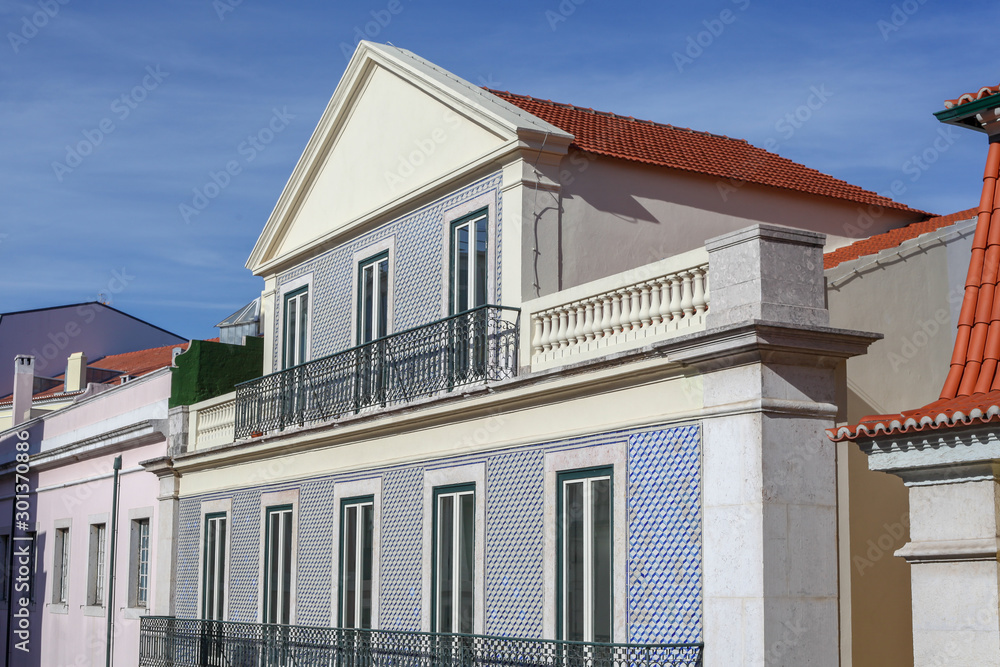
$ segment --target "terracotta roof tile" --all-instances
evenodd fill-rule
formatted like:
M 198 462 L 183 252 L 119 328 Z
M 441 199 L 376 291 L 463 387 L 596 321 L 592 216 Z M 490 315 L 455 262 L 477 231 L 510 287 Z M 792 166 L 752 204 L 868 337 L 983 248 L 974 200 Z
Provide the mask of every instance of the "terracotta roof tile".
M 865 417 L 857 424 L 826 431 L 833 440 L 852 440 L 865 435 L 901 433 L 926 429 L 939 429 L 1000 420 L 1000 300 L 997 296 L 1000 264 L 1000 143 L 991 143 L 989 148 L 977 221 L 950 369 L 938 400 L 919 409 L 905 411 L 897 415 L 877 415 Z
M 946 109 L 950 109 L 990 96 L 997 94 L 1000 90 L 1000 85 L 996 86 L 989 86 L 980 88 L 977 92 L 967 93 L 955 99 L 945 101 L 944 105 Z
M 922 214 L 902 204 L 754 146 L 743 140 L 667 125 L 500 91 L 488 90 L 494 95 L 575 136 L 573 146 L 584 151 L 616 158 L 688 171 L 740 182 L 746 182 Z
M 845 262 L 876 254 L 881 251 L 897 247 L 906 241 L 947 226 L 956 222 L 973 218 L 978 213 L 978 206 L 948 215 L 934 217 L 891 230 L 853 243 L 824 254 L 824 269 L 833 268 Z

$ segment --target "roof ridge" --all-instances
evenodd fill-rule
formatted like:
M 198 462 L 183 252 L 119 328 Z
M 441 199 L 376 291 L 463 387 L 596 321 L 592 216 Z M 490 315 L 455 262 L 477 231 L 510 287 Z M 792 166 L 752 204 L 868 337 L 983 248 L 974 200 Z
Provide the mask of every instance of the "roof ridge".
M 630 116 L 624 116 L 614 112 L 602 111 L 567 103 L 557 102 L 547 99 L 543 99 L 508 91 L 500 91 L 483 86 L 483 90 L 495 95 L 504 95 L 560 108 L 571 109 L 587 113 L 614 118 L 622 120 L 674 130 L 688 132 L 693 134 L 732 141 L 745 144 L 752 145 L 745 139 L 730 137 L 726 135 L 718 134 L 646 119 L 640 119 Z

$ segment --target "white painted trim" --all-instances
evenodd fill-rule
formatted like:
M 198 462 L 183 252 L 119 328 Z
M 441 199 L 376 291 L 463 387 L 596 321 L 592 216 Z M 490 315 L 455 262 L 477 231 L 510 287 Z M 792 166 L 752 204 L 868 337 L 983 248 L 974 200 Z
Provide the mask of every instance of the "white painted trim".
M 496 297 L 496 279 L 498 268 L 496 264 L 497 248 L 497 194 L 495 190 L 491 190 L 443 211 L 441 219 L 442 231 L 444 242 L 442 252 L 442 297 L 440 313 L 442 318 L 450 316 L 449 307 L 451 292 L 451 251 L 452 245 L 451 226 L 454 221 L 484 208 L 487 209 L 488 238 L 487 303 L 494 304 Z
M 264 587 L 265 582 L 264 571 L 266 543 L 265 542 L 267 509 L 271 507 L 286 505 L 292 505 L 292 538 L 290 598 L 289 625 L 294 625 L 296 621 L 298 541 L 299 532 L 299 488 L 291 490 L 262 494 L 261 499 L 259 519 L 259 553 L 257 623 L 263 623 Z
M 485 462 L 455 467 L 426 470 L 424 476 L 423 511 L 422 586 L 421 607 L 421 629 L 426 632 L 431 632 L 431 608 L 432 602 L 431 575 L 431 564 L 433 549 L 432 538 L 433 528 L 432 524 L 434 489 L 438 487 L 472 483 L 475 484 L 475 506 L 476 516 L 474 594 L 474 611 L 473 634 L 483 634 L 485 625 L 485 575 L 486 513 L 486 471 Z
M 225 513 L 227 523 L 226 550 L 225 590 L 223 604 L 223 619 L 228 620 L 231 569 L 232 560 L 231 556 L 232 534 L 232 498 L 226 498 L 218 500 L 201 502 L 197 553 L 198 557 L 197 568 L 197 602 L 196 617 L 202 618 L 204 606 L 204 573 L 206 522 L 206 516 L 210 514 Z
M 358 270 L 360 263 L 384 252 L 388 251 L 389 272 L 388 299 L 387 335 L 395 332 L 394 321 L 394 306 L 395 300 L 394 287 L 396 280 L 396 235 L 391 236 L 369 245 L 353 253 L 351 266 L 352 276 L 350 323 L 351 347 L 358 345 L 357 326 L 360 305 L 358 301 L 359 288 L 358 279 Z
M 312 359 L 312 328 L 315 300 L 315 293 L 313 285 L 313 274 L 309 273 L 284 283 L 278 289 L 278 301 L 277 305 L 278 313 L 277 326 L 278 348 L 278 358 L 274 360 L 276 365 L 272 370 L 281 370 L 279 363 L 283 363 L 284 353 L 285 313 L 285 295 L 303 287 L 307 288 L 308 299 L 306 345 L 306 349 L 303 356 L 306 362 Z
M 336 514 L 334 521 L 332 538 L 331 607 L 331 627 L 337 627 L 339 623 L 339 587 L 340 555 L 341 503 L 343 499 L 361 496 L 374 496 L 373 512 L 374 516 L 372 593 L 372 628 L 379 628 L 380 592 L 381 554 L 382 478 L 380 476 L 361 480 L 337 483 L 334 488 L 333 502 Z
M 557 515 L 558 474 L 586 468 L 611 466 L 613 470 L 613 516 L 614 526 L 613 567 L 613 591 L 614 607 L 613 642 L 627 642 L 627 554 L 628 532 L 627 497 L 628 483 L 627 458 L 627 441 L 594 446 L 582 446 L 577 449 L 545 453 L 545 494 L 543 528 L 545 561 L 543 566 L 544 592 L 543 619 L 543 638 L 556 638 L 556 619 L 557 605 L 556 592 Z

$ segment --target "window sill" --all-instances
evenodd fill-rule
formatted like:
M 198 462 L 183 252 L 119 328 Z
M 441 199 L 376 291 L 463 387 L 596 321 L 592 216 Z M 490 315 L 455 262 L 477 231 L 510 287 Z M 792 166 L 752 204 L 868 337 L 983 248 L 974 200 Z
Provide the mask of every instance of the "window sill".
M 105 607 L 101 606 L 91 605 L 86 605 L 82 607 L 84 616 L 99 617 L 105 617 Z
M 47 605 L 49 613 L 56 614 L 69 614 L 69 609 L 68 604 L 64 603 L 51 603 Z
M 144 616 L 150 615 L 147 607 L 127 607 L 123 609 L 123 615 L 126 620 L 137 620 Z

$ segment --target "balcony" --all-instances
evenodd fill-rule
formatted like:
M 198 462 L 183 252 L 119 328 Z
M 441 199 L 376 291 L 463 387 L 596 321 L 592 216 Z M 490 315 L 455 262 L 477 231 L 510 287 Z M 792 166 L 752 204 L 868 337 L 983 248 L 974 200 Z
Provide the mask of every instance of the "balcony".
M 401 332 L 238 385 L 235 398 L 235 439 L 244 439 L 282 430 L 290 426 L 327 422 L 372 409 L 402 403 L 467 386 L 495 382 L 515 377 L 518 370 L 519 310 L 497 306 L 483 306 L 426 325 Z
M 167 617 L 143 617 L 140 622 L 140 644 L 139 667 L 332 667 L 336 666 L 367 667 L 495 666 L 514 667 L 701 667 L 703 648 L 701 644 L 605 644 L 536 639 L 519 639 L 488 636 L 270 625 L 218 621 L 186 620 Z

